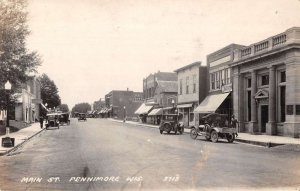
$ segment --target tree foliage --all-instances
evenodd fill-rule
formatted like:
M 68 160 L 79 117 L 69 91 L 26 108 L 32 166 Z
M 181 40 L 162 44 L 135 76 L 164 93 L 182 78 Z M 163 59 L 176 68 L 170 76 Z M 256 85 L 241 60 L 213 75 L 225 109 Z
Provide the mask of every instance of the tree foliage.
M 20 92 L 23 83 L 27 81 L 32 73 L 36 72 L 36 68 L 40 65 L 41 61 L 40 58 L 36 52 L 29 51 L 26 47 L 26 38 L 29 34 L 29 30 L 27 24 L 27 10 L 26 12 L 27 4 L 27 0 L 4 0 L 0 2 L 0 68 L 0 89 L 3 89 L 0 92 L 0 107 L 3 107 L 3 103 L 5 99 L 5 93 L 3 90 L 4 84 L 9 80 L 12 85 L 12 89 L 10 93 Z
M 60 97 L 58 93 L 58 89 L 53 80 L 50 79 L 46 74 L 42 74 L 39 78 L 41 85 L 41 99 L 42 99 L 44 104 L 48 103 L 47 104 L 47 107 L 50 108 L 57 108 L 60 104 L 61 106 L 61 101 Z
M 86 113 L 86 112 L 91 110 L 91 105 L 88 103 L 79 103 L 75 105 L 72 109 L 72 113 L 74 114 L 75 112 L 82 113 Z
M 60 104 L 62 105 L 58 106 L 59 110 L 63 112 L 69 112 L 69 108 L 67 104 Z

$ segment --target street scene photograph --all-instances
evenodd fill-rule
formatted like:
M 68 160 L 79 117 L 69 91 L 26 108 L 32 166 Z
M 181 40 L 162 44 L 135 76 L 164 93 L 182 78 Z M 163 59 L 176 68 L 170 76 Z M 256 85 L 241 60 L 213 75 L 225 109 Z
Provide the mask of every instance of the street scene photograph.
M 62 0 L 0 0 L 0 191 L 161 191 L 166 190 L 171 191 L 240 191 L 300 191 L 300 0 L 215 0 Z

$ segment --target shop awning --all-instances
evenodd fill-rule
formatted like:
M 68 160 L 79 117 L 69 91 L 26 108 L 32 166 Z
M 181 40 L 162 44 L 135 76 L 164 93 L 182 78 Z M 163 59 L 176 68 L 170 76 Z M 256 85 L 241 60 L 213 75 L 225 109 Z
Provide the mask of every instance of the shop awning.
M 163 109 L 161 108 L 155 108 L 157 109 L 153 109 L 148 115 L 149 116 L 162 115 L 163 111 Z
M 178 107 L 176 108 L 191 108 L 192 106 L 192 104 L 181 104 L 176 106 Z
M 135 112 L 135 114 L 141 115 L 142 114 L 146 114 L 154 107 L 151 105 L 146 105 L 144 102 Z
M 211 113 L 215 112 L 222 103 L 227 97 L 230 94 L 228 93 L 223 93 L 225 94 L 221 94 L 211 95 L 207 96 L 201 103 L 194 111 L 196 113 Z

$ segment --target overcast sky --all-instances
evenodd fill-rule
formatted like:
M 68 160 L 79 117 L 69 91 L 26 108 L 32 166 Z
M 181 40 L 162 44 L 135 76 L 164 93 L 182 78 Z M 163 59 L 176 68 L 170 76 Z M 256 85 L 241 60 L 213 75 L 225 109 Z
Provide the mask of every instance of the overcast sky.
M 46 73 L 56 83 L 63 103 L 67 103 L 70 108 L 75 104 L 81 102 L 87 102 L 91 103 L 102 98 L 111 90 L 127 90 L 142 91 L 142 80 L 150 74 L 159 71 L 168 72 L 199 60 L 206 66 L 206 55 L 232 43 L 248 45 L 282 32 L 291 27 L 300 25 L 300 0 L 172 0 L 29 0 L 29 27 L 32 33 L 28 39 L 28 47 L 32 50 L 36 50 L 41 55 L 43 62 L 39 70 L 39 74 Z

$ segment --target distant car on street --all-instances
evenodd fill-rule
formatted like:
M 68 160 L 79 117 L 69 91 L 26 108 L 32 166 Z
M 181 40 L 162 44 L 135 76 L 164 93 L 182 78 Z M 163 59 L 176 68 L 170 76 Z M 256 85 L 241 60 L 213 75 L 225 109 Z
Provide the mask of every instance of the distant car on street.
M 69 118 L 70 114 L 68 113 L 60 113 L 59 122 L 61 124 L 65 124 L 70 125 L 70 119 Z
M 84 113 L 79 113 L 78 117 L 78 121 L 86 121 L 87 119 L 86 118 L 86 114 Z

